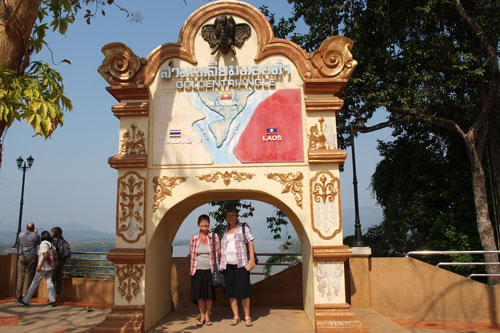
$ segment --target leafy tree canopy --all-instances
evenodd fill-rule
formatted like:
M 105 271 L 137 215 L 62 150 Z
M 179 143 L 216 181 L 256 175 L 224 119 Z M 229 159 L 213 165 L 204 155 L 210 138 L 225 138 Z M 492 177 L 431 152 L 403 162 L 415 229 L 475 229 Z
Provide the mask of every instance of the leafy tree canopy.
M 488 250 L 497 250 L 494 233 L 490 217 L 485 170 L 491 170 L 498 175 L 499 160 L 493 161 L 485 168 L 485 153 L 491 160 L 500 154 L 491 147 L 498 147 L 498 136 L 493 139 L 491 133 L 497 130 L 490 124 L 498 122 L 499 104 L 500 71 L 499 67 L 500 3 L 496 1 L 460 0 L 365 1 L 315 0 L 288 0 L 295 7 L 292 17 L 276 20 L 271 13 L 266 14 L 275 24 L 274 31 L 282 37 L 289 37 L 308 51 L 313 51 L 329 36 L 339 34 L 346 36 L 354 41 L 353 56 L 359 63 L 344 93 L 344 109 L 338 116 L 348 121 L 361 118 L 367 120 L 380 109 L 385 109 L 389 114 L 388 122 L 364 130 L 373 130 L 390 125 L 394 130 L 393 134 L 400 139 L 408 138 L 410 132 L 416 129 L 437 135 L 444 129 L 457 140 L 462 140 L 465 150 L 454 161 L 464 161 L 468 163 L 472 197 L 475 210 L 475 217 L 482 248 Z M 293 33 L 299 19 L 309 27 L 309 32 L 302 34 Z M 397 141 L 396 146 L 381 146 L 382 150 L 390 149 L 392 154 L 400 154 L 394 150 L 407 142 Z M 439 147 L 441 158 L 447 154 L 450 142 L 446 141 Z M 411 156 L 425 153 L 421 150 L 406 150 L 409 160 L 419 163 Z M 340 146 L 344 147 L 349 144 L 345 138 L 350 134 L 344 133 L 340 138 Z M 500 273 L 500 267 L 488 267 L 489 273 Z M 497 256 L 487 255 L 487 261 L 499 261 Z M 400 192 L 409 190 L 399 187 Z
M 62 76 L 46 62 L 31 61 L 31 56 L 38 53 L 44 48 L 50 48 L 46 41 L 47 33 L 53 33 L 66 34 L 69 25 L 74 22 L 79 12 L 86 9 L 83 17 L 89 25 L 98 14 L 105 15 L 105 7 L 112 5 L 125 12 L 130 21 L 140 21 L 141 17 L 139 13 L 131 13 L 111 0 L 35 0 L 31 1 L 21 0 L 0 1 L 0 167 L 2 160 L 2 148 L 4 139 L 8 129 L 14 121 L 26 121 L 28 125 L 32 127 L 36 134 L 46 138 L 50 137 L 55 129 L 64 122 L 64 112 L 71 111 L 73 107 L 71 102 L 65 94 Z M 71 63 L 66 58 L 60 62 Z

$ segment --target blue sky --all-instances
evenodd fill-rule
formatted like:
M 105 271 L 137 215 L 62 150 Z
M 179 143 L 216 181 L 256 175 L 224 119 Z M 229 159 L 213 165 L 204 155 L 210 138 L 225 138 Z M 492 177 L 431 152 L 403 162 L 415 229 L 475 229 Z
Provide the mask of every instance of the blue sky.
M 63 75 L 66 94 L 73 102 L 74 110 L 66 114 L 64 126 L 56 130 L 51 139 L 45 140 L 39 136 L 33 137 L 33 130 L 18 122 L 9 129 L 5 140 L 2 166 L 0 170 L 0 230 L 17 230 L 22 174 L 17 168 L 16 160 L 20 155 L 25 159 L 31 154 L 35 159 L 33 168 L 27 172 L 23 217 L 23 229 L 28 221 L 50 226 L 75 223 L 113 233 L 115 225 L 117 171 L 109 167 L 107 159 L 118 152 L 119 120 L 112 115 L 111 106 L 118 102 L 105 90 L 107 83 L 96 71 L 104 58 L 100 50 L 105 45 L 112 42 L 126 43 L 139 57 L 145 57 L 158 46 L 164 43 L 177 41 L 179 32 L 184 22 L 191 13 L 209 2 L 200 0 L 187 0 L 187 5 L 181 0 L 149 0 L 145 1 L 121 0 L 120 4 L 132 11 L 139 11 L 143 18 L 142 23 L 129 23 L 124 14 L 115 8 L 108 8 L 105 17 L 100 16 L 89 25 L 82 20 L 83 10 L 79 15 L 76 23 L 70 26 L 65 36 L 50 33 L 47 39 L 56 63 L 67 58 L 72 64 L 62 63 L 54 67 Z M 371 176 L 380 157 L 376 149 L 377 139 L 388 139 L 391 131 L 385 130 L 359 136 L 356 141 L 359 201 L 361 207 L 375 207 L 375 202 L 368 188 Z M 342 207 L 346 211 L 354 207 L 350 153 L 341 180 Z M 272 1 L 247 1 L 258 8 L 265 3 L 278 17 L 290 15 L 291 7 L 286 0 Z M 51 54 L 46 50 L 35 58 L 50 62 Z M 269 213 L 267 207 L 261 204 L 258 215 Z M 181 228 L 180 233 L 191 233 L 191 228 Z M 373 119 L 368 125 L 377 123 Z M 352 51 L 355 57 L 356 45 Z M 384 121 L 383 115 L 377 120 Z M 363 211 L 361 218 L 363 224 Z

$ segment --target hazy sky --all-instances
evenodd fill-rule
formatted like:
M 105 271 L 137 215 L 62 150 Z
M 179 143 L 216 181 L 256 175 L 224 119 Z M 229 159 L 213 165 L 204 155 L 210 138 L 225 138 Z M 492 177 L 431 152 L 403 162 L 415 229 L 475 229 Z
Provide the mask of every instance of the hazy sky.
M 23 123 L 16 122 L 9 130 L 5 140 L 2 166 L 0 170 L 0 230 L 17 230 L 22 174 L 17 168 L 16 160 L 20 155 L 25 159 L 31 154 L 35 160 L 32 169 L 27 172 L 23 216 L 23 230 L 28 221 L 40 222 L 45 225 L 62 225 L 70 223 L 77 223 L 113 233 L 115 226 L 117 171 L 109 167 L 107 159 L 118 152 L 118 139 L 119 121 L 111 112 L 111 106 L 118 102 L 105 90 L 107 83 L 96 71 L 104 58 L 100 50 L 105 45 L 112 42 L 120 42 L 128 45 L 138 57 L 145 57 L 158 46 L 164 43 L 177 41 L 179 32 L 184 22 L 191 13 L 208 1 L 187 0 L 187 5 L 181 0 L 148 0 L 144 1 L 120 0 L 120 4 L 132 11 L 139 11 L 143 17 L 142 23 L 129 23 L 124 14 L 115 8 L 107 8 L 105 17 L 100 16 L 89 25 L 82 20 L 83 10 L 76 23 L 70 26 L 65 37 L 50 32 L 47 40 L 53 52 L 54 62 L 59 62 L 63 59 L 69 59 L 72 64 L 62 63 L 54 67 L 63 75 L 66 94 L 73 102 L 74 110 L 66 114 L 63 128 L 58 128 L 51 139 L 45 140 L 39 136 L 33 137 L 34 132 Z M 368 188 L 371 176 L 380 157 L 376 149 L 377 139 L 387 139 L 391 132 L 386 130 L 359 136 L 356 141 L 359 198 L 361 206 L 371 207 L 376 205 Z M 353 208 L 353 199 L 350 151 L 341 179 L 342 208 Z M 291 8 L 286 0 L 272 1 L 247 1 L 258 8 L 265 3 L 278 17 L 290 15 Z M 38 59 L 50 62 L 50 53 L 46 50 Z M 356 58 L 356 45 L 352 52 Z

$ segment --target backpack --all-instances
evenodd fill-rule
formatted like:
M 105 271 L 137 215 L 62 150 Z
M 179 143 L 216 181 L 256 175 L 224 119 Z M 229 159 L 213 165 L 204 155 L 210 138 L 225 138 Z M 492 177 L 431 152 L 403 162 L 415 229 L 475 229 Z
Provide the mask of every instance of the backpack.
M 57 250 L 53 244 L 50 244 L 49 252 L 48 254 L 47 263 L 53 268 L 55 268 L 58 264 L 58 259 L 59 261 Z
M 65 239 L 61 237 L 61 238 L 58 239 L 57 244 L 57 251 L 59 259 L 63 259 L 66 260 L 70 258 L 72 254 L 71 248 L 69 244 Z

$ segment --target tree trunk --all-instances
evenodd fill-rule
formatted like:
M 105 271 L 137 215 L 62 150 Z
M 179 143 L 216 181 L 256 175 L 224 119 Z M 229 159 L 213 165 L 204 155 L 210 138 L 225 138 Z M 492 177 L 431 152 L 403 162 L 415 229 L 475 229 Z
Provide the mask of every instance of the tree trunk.
M 2 67 L 16 71 L 21 75 L 24 71 L 20 71 L 21 65 L 27 53 L 28 43 L 37 15 L 42 0 L 3 0 L 0 4 L 0 62 Z
M 13 70 L 20 75 L 24 74 L 25 69 L 29 63 L 29 59 L 32 49 L 28 44 L 35 22 L 37 18 L 37 14 L 41 4 L 41 0 L 0 0 L 0 68 Z M 9 125 L 0 120 L 0 169 L 2 162 L 2 148 L 5 137 L 5 132 Z
M 474 140 L 467 136 L 466 135 L 465 139 L 469 157 L 472 176 L 473 178 L 473 190 L 476 214 L 477 225 L 481 243 L 483 250 L 493 251 L 497 250 L 493 227 L 490 218 L 488 204 L 486 185 L 484 169 L 481 162 Z M 489 274 L 500 274 L 500 265 L 486 265 L 486 272 Z M 485 254 L 484 257 L 486 262 L 498 262 L 499 255 L 495 254 Z M 488 281 L 490 285 L 494 285 L 500 283 L 500 277 L 489 277 Z

